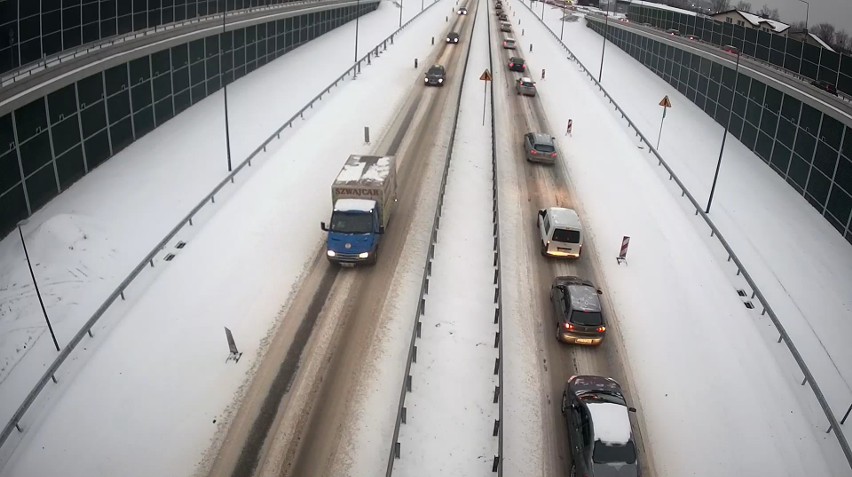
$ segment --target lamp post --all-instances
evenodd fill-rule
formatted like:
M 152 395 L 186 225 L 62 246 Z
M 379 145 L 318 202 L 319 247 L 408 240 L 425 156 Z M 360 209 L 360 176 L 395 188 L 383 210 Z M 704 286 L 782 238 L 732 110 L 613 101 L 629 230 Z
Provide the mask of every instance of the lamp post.
M 542 5 L 541 18 L 543 22 L 544 10 L 545 4 L 545 0 L 541 0 Z
M 805 0 L 798 0 L 801 2 L 805 4 L 806 6 L 806 15 L 805 30 L 806 34 L 808 30 L 809 16 L 809 2 Z
M 606 34 L 608 30 L 608 26 L 609 8 L 610 7 L 609 2 L 613 2 L 616 0 L 608 0 L 606 13 L 605 18 L 605 26 L 603 38 L 602 53 L 599 72 L 598 83 L 600 83 L 602 75 L 602 71 L 603 67 L 605 50 L 606 40 Z
M 399 28 L 401 28 L 402 24 L 403 16 L 403 0 L 400 0 L 399 4 L 400 6 L 399 24 Z
M 737 56 L 735 74 L 735 81 L 732 92 L 731 103 L 729 107 L 729 115 L 725 127 L 719 155 L 708 201 L 705 213 L 709 213 L 713 198 L 722 160 L 724 148 L 732 113 L 738 80 L 738 70 L 740 62 L 740 57 L 741 53 L 739 49 L 737 49 Z
M 223 67 L 225 52 L 224 41 L 225 43 L 226 25 L 226 9 L 227 7 L 226 0 L 221 0 L 222 8 L 222 16 L 223 20 L 222 24 L 223 28 L 222 37 L 222 50 L 220 60 L 220 75 L 222 79 L 224 99 L 225 125 L 226 140 L 227 160 L 228 172 L 232 172 L 232 163 L 229 130 L 228 105 L 227 86 L 227 80 L 225 76 Z
M 563 17 L 561 19 L 561 23 L 560 38 L 560 42 L 562 42 L 563 38 L 564 29 L 566 12 L 565 9 L 562 9 L 563 13 Z
M 18 223 L 17 226 L 27 262 L 35 290 L 47 325 L 57 352 L 59 352 L 60 348 L 46 310 L 43 300 L 41 296 L 30 260 L 21 227 L 28 222 L 25 220 Z
M 357 66 L 358 58 L 358 46 L 359 26 L 360 0 L 356 2 L 356 21 L 355 44 L 355 51 L 354 62 Z

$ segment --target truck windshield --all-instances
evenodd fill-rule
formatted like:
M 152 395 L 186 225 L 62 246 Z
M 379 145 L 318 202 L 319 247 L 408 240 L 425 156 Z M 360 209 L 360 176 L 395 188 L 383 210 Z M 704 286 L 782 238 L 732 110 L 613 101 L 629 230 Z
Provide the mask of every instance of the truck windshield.
M 337 211 L 332 214 L 330 227 L 331 231 L 343 233 L 364 234 L 373 232 L 373 218 L 372 214 L 363 212 L 343 212 Z
M 580 239 L 580 232 L 576 230 L 562 229 L 556 228 L 553 233 L 552 240 L 558 242 L 575 243 L 579 243 Z

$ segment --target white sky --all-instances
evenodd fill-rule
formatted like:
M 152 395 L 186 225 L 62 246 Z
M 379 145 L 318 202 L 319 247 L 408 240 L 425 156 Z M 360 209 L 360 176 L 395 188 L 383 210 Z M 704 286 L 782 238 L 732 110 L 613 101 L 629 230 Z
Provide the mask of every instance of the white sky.
M 811 27 L 820 23 L 831 23 L 839 30 L 844 30 L 852 35 L 852 4 L 847 0 L 809 0 L 808 22 Z M 782 21 L 789 23 L 805 21 L 806 4 L 798 0 L 753 0 L 751 3 L 753 12 L 759 11 L 765 3 L 769 8 L 777 8 Z M 732 5 L 736 6 L 737 2 L 732 0 Z
M 374 107 L 377 94 L 389 105 L 398 104 L 419 74 L 411 65 L 413 57 L 426 58 L 431 48 L 427 39 L 442 27 L 452 2 L 442 0 L 354 81 L 348 80 L 316 107 L 217 199 L 180 238 L 189 242 L 170 263 L 161 262 L 128 292 L 128 301 L 111 311 L 70 370 L 61 372 L 59 392 L 25 419 L 27 429 L 12 459 L 0 471 L 1 476 L 190 475 L 222 428 L 233 398 L 263 348 L 265 337 L 323 238 L 317 223 L 329 214 L 329 186 L 349 154 L 370 152 L 361 139 L 364 124 L 379 138 L 395 109 Z M 618 312 L 637 404 L 650 454 L 659 475 L 809 475 L 844 475 L 848 470 L 805 388 L 797 386 L 798 373 L 765 320 L 746 310 L 732 289 L 741 284 L 703 227 L 585 77 L 525 9 L 515 2 L 526 33 L 517 38 L 533 72 L 545 66 L 549 74 L 538 90 L 552 125 L 574 118 L 574 137 L 558 139 L 579 197 L 588 235 L 596 245 L 609 299 Z M 215 94 L 120 153 L 33 216 L 26 237 L 60 342 L 64 344 L 135 262 L 224 175 L 221 96 Z M 812 208 L 741 144 L 729 137 L 713 216 L 818 370 L 818 378 L 832 402 L 849 404 L 849 285 L 852 281 L 852 250 Z M 234 157 L 242 157 L 350 64 L 354 25 L 346 25 L 238 81 L 229 91 Z M 667 118 L 660 149 L 697 196 L 705 196 L 722 129 L 660 79 L 616 48 L 608 48 L 603 83 L 649 136 L 657 135 L 660 96 L 669 94 L 674 105 Z M 425 243 L 414 238 L 406 256 L 419 257 L 398 266 L 399 287 L 389 307 L 395 318 L 375 348 L 373 380 L 357 393 L 364 410 L 347 431 L 350 445 L 338 467 L 355 475 L 378 475 L 384 468 L 422 265 Z M 5 420 L 51 352 L 16 233 L 0 241 L 0 412 Z M 506 475 L 525 475 L 543 459 L 532 447 L 542 438 L 536 391 L 524 387 L 542 381 L 523 323 L 507 321 L 506 362 Z M 601 39 L 581 22 L 565 24 L 566 40 L 586 66 L 596 71 Z M 371 46 L 395 28 L 399 10 L 384 3 L 361 21 L 362 44 Z M 530 265 L 511 260 L 521 250 L 523 234 L 508 234 L 503 247 L 506 277 Z M 239 364 L 225 365 L 224 325 L 231 328 L 244 355 Z M 624 233 L 632 235 L 629 267 L 615 265 L 616 243 Z M 519 213 L 501 203 L 503 230 L 520 230 Z M 509 313 L 523 306 L 522 292 L 505 289 L 504 304 Z M 310 61 L 314 76 L 309 85 L 289 73 Z M 484 273 L 473 257 L 456 263 L 471 274 Z M 481 127 L 479 114 L 463 114 L 462 128 Z M 461 143 L 482 141 L 475 132 L 458 137 Z M 808 255 L 786 253 L 809 242 Z M 425 206 L 418 227 L 432 219 Z M 777 235 L 794 223 L 799 233 Z M 378 457 L 360 459 L 366 446 Z M 475 220 L 491 219 L 489 206 Z M 515 154 L 503 138 L 503 154 Z

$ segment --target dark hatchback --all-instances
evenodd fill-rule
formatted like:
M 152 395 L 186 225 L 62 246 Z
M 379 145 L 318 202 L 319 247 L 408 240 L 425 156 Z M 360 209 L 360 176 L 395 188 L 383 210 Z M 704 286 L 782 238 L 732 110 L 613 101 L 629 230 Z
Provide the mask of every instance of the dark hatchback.
M 814 81 L 810 83 L 816 87 L 834 95 L 838 95 L 838 93 L 835 84 L 825 81 L 822 80 L 818 81 Z
M 523 58 L 515 57 L 510 57 L 508 63 L 508 67 L 510 71 L 521 72 L 525 72 L 526 68 L 525 61 Z
M 596 477 L 640 477 L 640 472 L 636 445 L 629 417 L 629 412 L 636 412 L 636 408 L 628 407 L 621 386 L 612 378 L 588 375 L 571 376 L 566 385 L 562 396 L 561 408 L 567 428 L 573 464 L 570 475 Z
M 561 276 L 555 278 L 552 284 L 550 295 L 556 319 L 556 338 L 560 341 L 574 344 L 591 345 L 599 345 L 605 337 L 606 327 L 599 296 L 600 292 L 590 281 L 572 276 Z
M 445 69 L 443 65 L 436 64 L 431 66 L 425 75 L 424 81 L 426 85 L 443 86 L 446 78 L 446 74 Z
M 451 32 L 447 35 L 446 42 L 449 43 L 455 44 L 459 43 L 460 37 L 458 33 L 456 32 Z

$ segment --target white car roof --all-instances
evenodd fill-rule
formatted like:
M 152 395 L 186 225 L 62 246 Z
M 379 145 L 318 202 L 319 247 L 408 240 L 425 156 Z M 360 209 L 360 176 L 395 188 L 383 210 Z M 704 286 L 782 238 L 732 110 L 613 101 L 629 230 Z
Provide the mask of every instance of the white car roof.
M 631 433 L 630 423 L 627 409 L 625 406 L 608 402 L 602 402 L 598 403 L 586 403 L 591 415 L 594 430 L 593 431 L 595 439 L 608 444 L 625 444 L 630 441 Z
M 556 207 L 552 207 L 548 209 L 553 225 L 557 227 L 567 227 L 577 229 L 581 229 L 581 225 L 578 214 L 572 209 Z
M 522 82 L 532 82 L 532 79 L 529 77 L 521 77 L 520 80 Z
M 374 209 L 376 205 L 376 201 L 367 199 L 338 199 L 335 204 L 335 210 L 340 211 L 351 211 L 368 212 Z

